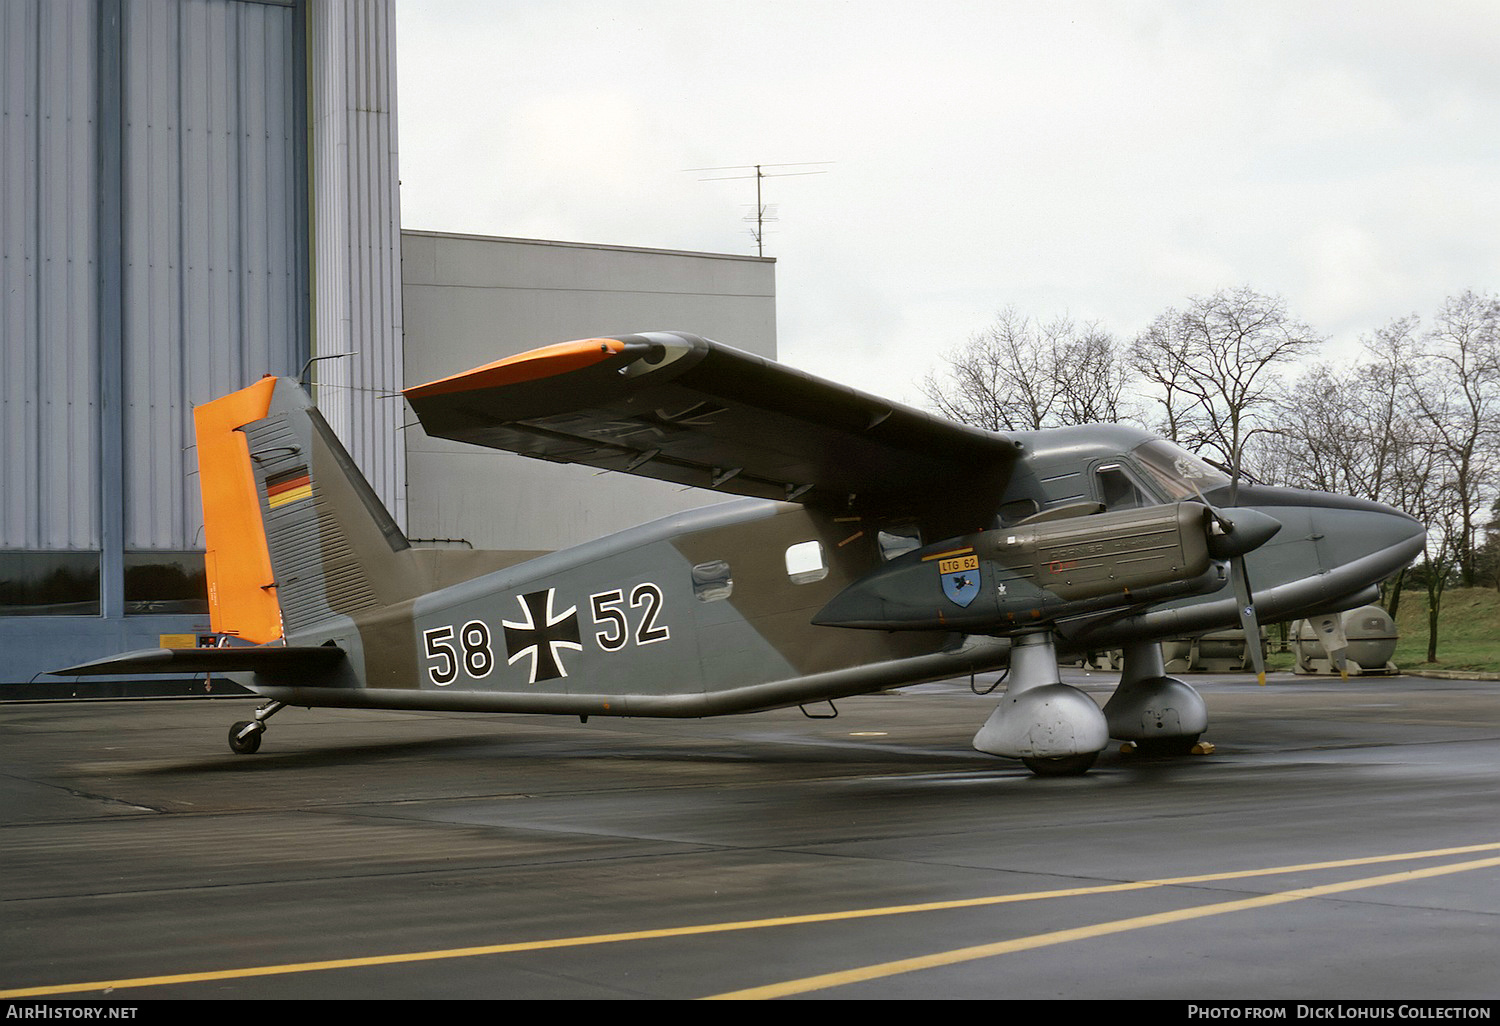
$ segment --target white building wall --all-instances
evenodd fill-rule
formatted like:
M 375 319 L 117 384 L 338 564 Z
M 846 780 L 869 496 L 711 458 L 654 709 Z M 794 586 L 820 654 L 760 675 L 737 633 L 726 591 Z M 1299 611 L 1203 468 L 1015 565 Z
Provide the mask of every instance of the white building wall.
M 576 339 L 653 330 L 684 330 L 772 359 L 776 356 L 774 259 L 406 231 L 402 233 L 406 385 L 422 383 L 544 345 Z M 409 532 L 413 539 L 463 539 L 477 548 L 558 549 L 672 512 L 722 501 L 723 495 L 578 467 L 557 465 L 429 437 L 413 425 L 406 430 Z

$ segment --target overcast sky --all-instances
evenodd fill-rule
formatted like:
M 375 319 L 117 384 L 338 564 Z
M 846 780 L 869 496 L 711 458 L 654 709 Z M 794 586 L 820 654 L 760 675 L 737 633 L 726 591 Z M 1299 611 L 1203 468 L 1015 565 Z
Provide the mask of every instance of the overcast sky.
M 756 252 L 743 219 L 754 206 L 754 181 L 706 181 L 690 167 L 821 162 L 829 174 L 768 179 L 765 199 L 777 209 L 765 253 L 777 258 L 778 340 L 783 362 L 895 399 L 919 403 L 914 382 L 1007 305 L 1044 320 L 1063 313 L 1128 338 L 1188 297 L 1242 284 L 1286 297 L 1291 313 L 1346 346 L 1399 315 L 1431 316 L 1447 294 L 1500 287 L 1500 7 L 1490 0 L 1413 3 L 1189 2 L 1026 3 L 991 0 L 397 0 L 401 216 L 405 228 L 732 253 Z M 693 325 L 601 325 L 601 330 L 693 329 Z

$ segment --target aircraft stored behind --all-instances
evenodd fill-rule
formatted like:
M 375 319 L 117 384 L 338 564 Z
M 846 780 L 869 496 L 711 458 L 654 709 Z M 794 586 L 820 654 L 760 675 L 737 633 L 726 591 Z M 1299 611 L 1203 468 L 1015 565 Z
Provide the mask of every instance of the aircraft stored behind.
M 741 497 L 547 554 L 413 548 L 296 382 L 271 377 L 196 409 L 213 630 L 243 643 L 214 649 L 144 651 L 57 671 L 61 674 L 221 672 L 269 700 L 229 732 L 234 752 L 256 752 L 270 716 L 289 705 L 695 718 L 809 704 L 903 685 L 1009 667 L 1005 691 L 973 745 L 1046 774 L 1084 773 L 1112 737 L 1163 753 L 1190 750 L 1208 725 L 1202 697 L 1164 672 L 1159 640 L 1301 616 L 1320 622 L 1337 657 L 1337 612 L 1370 602 L 1377 585 L 1421 552 L 1424 527 L 1401 512 L 1366 500 L 1237 482 L 1168 441 L 1116 424 L 1001 435 L 955 424 L 682 332 L 652 332 L 551 345 L 404 391 L 429 435 L 712 490 Z M 1122 682 L 1104 708 L 1058 678 L 1058 655 L 1123 648 Z

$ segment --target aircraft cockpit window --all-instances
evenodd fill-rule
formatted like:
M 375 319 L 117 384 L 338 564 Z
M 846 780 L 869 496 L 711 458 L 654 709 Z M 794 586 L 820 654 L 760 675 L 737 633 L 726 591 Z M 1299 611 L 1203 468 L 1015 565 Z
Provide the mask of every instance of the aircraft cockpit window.
M 1159 504 L 1158 500 L 1148 494 L 1128 471 L 1120 464 L 1109 464 L 1097 468 L 1095 472 L 1100 499 L 1108 511 L 1140 508 Z
M 721 559 L 695 565 L 691 571 L 694 593 L 699 601 L 710 602 L 726 599 L 731 595 L 733 588 L 733 580 L 729 564 Z
M 1156 439 L 1137 447 L 1132 454 L 1171 501 L 1195 498 L 1206 491 L 1229 484 L 1229 477 L 1203 460 L 1166 439 Z
M 816 539 L 791 546 L 786 551 L 786 569 L 791 582 L 795 584 L 806 584 L 821 580 L 828 575 L 828 567 L 821 544 Z
M 877 532 L 878 545 L 882 561 L 889 561 L 922 547 L 922 540 L 919 527 L 915 524 L 898 524 L 885 526 Z

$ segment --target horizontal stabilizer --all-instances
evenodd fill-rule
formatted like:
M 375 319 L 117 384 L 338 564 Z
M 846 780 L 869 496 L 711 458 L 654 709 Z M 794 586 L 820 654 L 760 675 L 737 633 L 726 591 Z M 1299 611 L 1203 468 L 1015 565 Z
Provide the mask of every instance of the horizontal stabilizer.
M 86 676 L 140 674 L 215 673 L 253 672 L 274 676 L 327 672 L 344 659 L 344 650 L 334 647 L 240 646 L 242 647 L 139 650 L 49 672 L 54 676 Z

